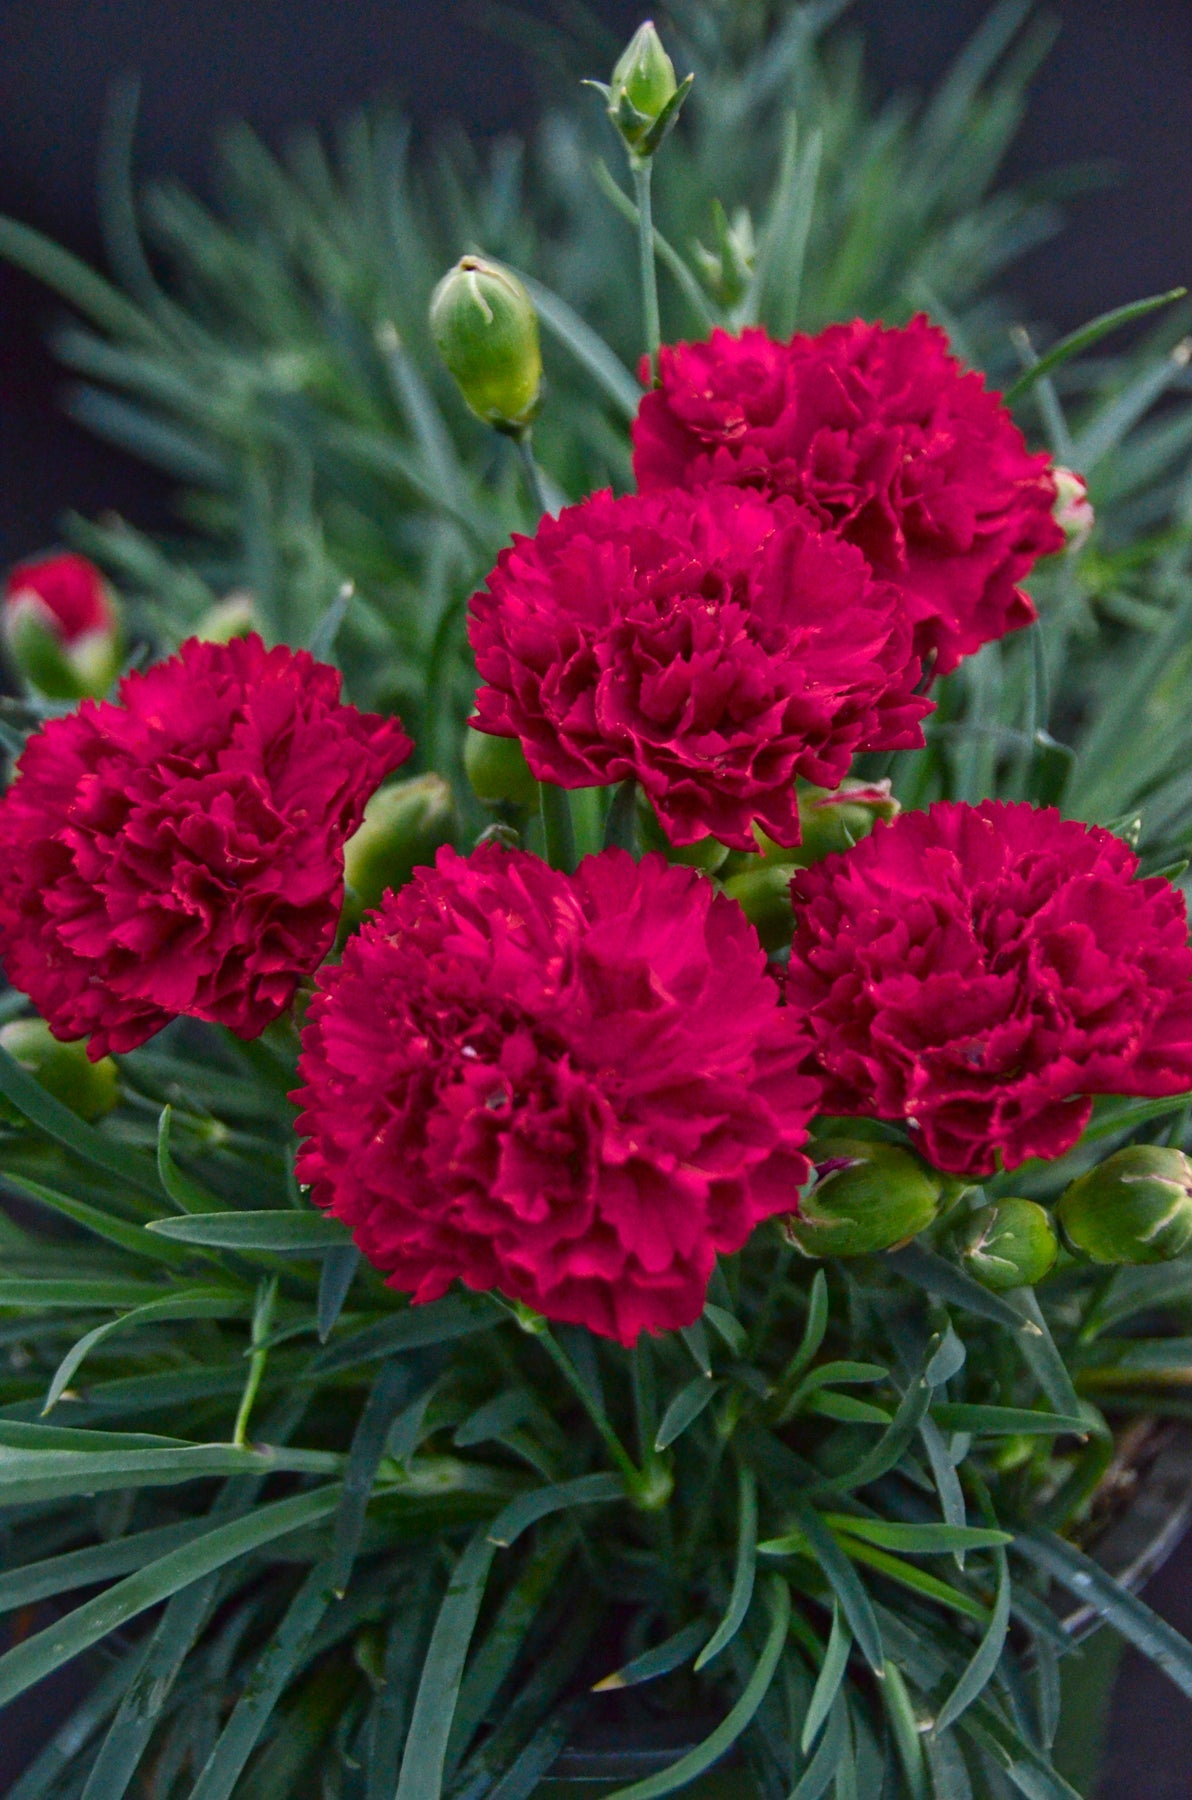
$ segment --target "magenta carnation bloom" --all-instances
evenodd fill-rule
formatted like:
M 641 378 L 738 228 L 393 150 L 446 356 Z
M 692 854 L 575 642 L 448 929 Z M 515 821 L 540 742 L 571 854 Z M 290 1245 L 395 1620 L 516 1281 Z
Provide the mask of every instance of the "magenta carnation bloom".
M 659 386 L 643 396 L 634 430 L 634 468 L 641 490 L 726 484 L 792 496 L 863 551 L 877 574 L 898 584 L 914 631 L 914 650 L 943 674 L 983 644 L 1035 619 L 1033 604 L 1017 586 L 1040 556 L 1063 548 L 1064 534 L 1052 515 L 1057 492 L 1046 455 L 1031 455 L 1001 398 L 950 354 L 947 335 L 921 315 L 903 329 L 854 322 L 780 344 L 755 327 L 735 337 L 717 329 L 708 341 L 662 348 Z
M 816 526 L 794 502 L 723 490 L 694 494 L 677 491 L 615 499 L 606 491 L 543 521 L 534 539 L 516 538 L 471 604 L 470 636 L 481 678 L 475 726 L 494 735 L 520 738 L 531 769 L 538 778 L 572 789 L 637 777 L 675 844 L 689 844 L 709 835 L 740 849 L 755 849 L 752 821 L 783 845 L 799 842 L 795 777 L 833 788 L 844 778 L 856 751 L 921 745 L 919 721 L 931 704 L 913 693 L 920 671 L 895 591 L 873 580 L 862 556 Z
M 688 1326 L 699 1316 L 716 1254 L 737 1250 L 762 1218 L 791 1210 L 810 1167 L 800 1150 L 819 1089 L 797 1070 L 811 1042 L 797 1015 L 783 1010 L 756 936 L 738 908 L 698 875 L 652 856 L 637 864 L 621 850 L 587 858 L 574 876 L 556 872 L 534 857 L 488 844 L 465 859 L 448 849 L 381 907 L 347 946 L 341 966 L 322 970 L 303 1038 L 299 1178 L 312 1186 L 314 1200 L 348 1225 L 364 1255 L 418 1302 L 434 1300 L 457 1279 L 630 1344 L 641 1332 Z
M 1165 878 L 1138 879 L 1138 858 L 1112 833 L 1062 819 L 1056 810 L 988 802 L 976 807 L 948 803 L 901 815 L 850 850 L 797 873 L 792 884 L 796 924 L 786 984 L 787 1004 L 809 1023 L 817 1043 L 808 1067 L 823 1078 L 826 1114 L 868 1114 L 906 1124 L 926 1157 L 939 1168 L 977 1178 L 1035 1156 L 1053 1159 L 1073 1147 L 1089 1118 L 1092 1094 L 1167 1096 L 1192 1089 L 1192 966 L 1185 901 Z
M 116 623 L 114 610 L 102 573 L 87 559 L 72 552 L 22 563 L 11 570 L 4 586 L 4 610 L 33 605 L 45 621 L 66 644 L 72 644 L 87 635 L 112 630 Z
M 314 971 L 333 943 L 343 892 L 343 847 L 373 790 L 412 750 L 398 723 L 341 704 L 339 673 L 283 646 L 270 651 L 253 635 L 224 645 L 188 640 L 174 658 L 123 679 L 119 704 L 87 701 L 71 716 L 53 720 L 29 740 L 0 809 L 0 953 L 9 981 L 28 995 L 59 1038 L 90 1037 L 90 1056 L 133 1049 L 179 1014 L 223 1024 L 241 1036 L 254 1037 L 290 1004 L 298 980 Z

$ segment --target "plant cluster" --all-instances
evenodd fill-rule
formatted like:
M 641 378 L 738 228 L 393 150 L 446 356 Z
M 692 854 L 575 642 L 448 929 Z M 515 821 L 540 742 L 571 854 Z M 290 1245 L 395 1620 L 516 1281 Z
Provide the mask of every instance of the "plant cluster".
M 167 294 L 145 256 L 121 159 L 110 162 L 107 216 L 128 296 L 10 223 L 0 248 L 51 278 L 100 329 L 66 333 L 62 352 L 97 381 L 82 410 L 185 477 L 191 539 L 166 548 L 111 523 L 77 535 L 135 595 L 134 630 L 182 647 L 109 686 L 124 636 L 112 590 L 73 556 L 13 572 L 3 634 L 27 687 L 2 720 L 16 770 L 0 806 L 0 953 L 14 988 L 0 1003 L 2 1606 L 21 1626 L 0 1662 L 0 1705 L 85 1651 L 95 1683 L 9 1800 L 521 1800 L 593 1719 L 689 1721 L 687 1747 L 617 1799 L 661 1800 L 734 1752 L 766 1800 L 1072 1796 L 1053 1759 L 1069 1596 L 1109 1620 L 1192 1695 L 1192 1650 L 1095 1560 L 1106 1483 L 1132 1481 L 1130 1417 L 1181 1416 L 1192 1292 L 1192 957 L 1178 855 L 1192 838 L 1179 677 L 1189 658 L 1187 411 L 1147 411 L 1181 382 L 1182 352 L 1096 365 L 1085 353 L 1155 301 L 1100 320 L 1040 357 L 1020 333 L 1021 371 L 1004 402 L 962 358 L 997 322 L 976 288 L 1044 219 L 1036 205 L 987 191 L 1039 44 L 1004 4 L 923 114 L 865 120 L 850 52 L 818 41 L 843 7 L 692 4 L 681 10 L 694 82 L 643 25 L 601 91 L 628 160 L 632 197 L 599 165 L 606 221 L 577 198 L 589 126 L 553 117 L 546 220 L 520 208 L 511 154 L 469 183 L 453 151 L 416 201 L 376 120 L 349 133 L 341 179 L 307 140 L 290 176 L 239 137 L 240 219 L 227 227 L 174 191 L 146 203 L 175 271 Z M 620 212 L 636 227 L 640 313 L 611 242 Z M 444 278 L 433 218 L 471 247 Z M 661 342 L 673 306 L 695 341 Z

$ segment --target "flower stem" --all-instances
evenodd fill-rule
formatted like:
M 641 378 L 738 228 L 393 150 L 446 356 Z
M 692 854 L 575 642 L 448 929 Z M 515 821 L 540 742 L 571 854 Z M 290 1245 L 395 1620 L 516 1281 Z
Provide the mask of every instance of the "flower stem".
M 551 511 L 543 487 L 541 474 L 534 456 L 531 430 L 528 426 L 516 434 L 514 440 L 521 465 L 525 482 L 531 502 L 540 518 Z
M 548 1328 L 544 1324 L 537 1334 L 541 1343 L 577 1397 L 600 1436 L 631 1491 L 636 1492 L 642 1487 L 642 1476 L 600 1407 L 589 1392 L 573 1363 Z
M 278 1281 L 274 1276 L 259 1286 L 254 1307 L 252 1326 L 252 1352 L 248 1374 L 233 1432 L 233 1444 L 239 1448 L 247 1447 L 249 1422 L 253 1405 L 263 1377 L 268 1353 L 265 1342 L 269 1338 L 278 1290 Z
M 551 783 L 542 782 L 540 786 L 540 801 L 547 862 L 554 869 L 569 873 L 574 871 L 577 862 L 575 834 L 569 793 Z
M 650 157 L 632 157 L 631 167 L 638 213 L 639 256 L 646 344 L 652 383 L 657 377 L 661 334 L 651 197 L 652 161 Z

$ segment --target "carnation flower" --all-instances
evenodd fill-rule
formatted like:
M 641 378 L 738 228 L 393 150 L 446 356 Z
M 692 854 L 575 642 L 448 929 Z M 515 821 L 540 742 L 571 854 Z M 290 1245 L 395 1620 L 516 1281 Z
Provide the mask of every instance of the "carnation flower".
M 12 662 L 32 688 L 49 697 L 70 700 L 106 693 L 120 665 L 120 624 L 114 601 L 100 571 L 82 555 L 66 553 L 20 564 L 12 569 L 4 586 L 1 630 Z
M 641 490 L 726 484 L 791 495 L 862 550 L 876 573 L 897 583 L 914 630 L 914 649 L 944 674 L 975 649 L 1036 618 L 1031 600 L 1017 587 L 1039 556 L 1063 548 L 1064 534 L 1051 514 L 1057 495 L 1047 456 L 1028 454 L 1023 437 L 999 398 L 950 354 L 947 336 L 920 314 L 904 329 L 854 322 L 780 344 L 756 327 L 735 337 L 717 329 L 707 342 L 663 348 L 658 387 L 642 398 L 634 430 L 634 467 Z
M 77 554 L 67 553 L 21 564 L 12 569 L 5 584 L 4 601 L 6 612 L 28 605 L 37 606 L 44 618 L 68 644 L 90 633 L 109 629 L 115 622 L 114 609 L 101 573 L 89 560 Z
M 792 885 L 796 925 L 786 984 L 787 1004 L 809 1023 L 817 1044 L 808 1066 L 823 1078 L 826 1114 L 875 1116 L 905 1124 L 926 1157 L 940 1169 L 980 1177 L 1033 1156 L 1056 1158 L 1074 1145 L 1090 1116 L 1092 1094 L 1170 1096 L 1192 1088 L 1192 962 L 1184 897 L 1164 878 L 1138 879 L 1138 858 L 1110 832 L 1062 819 L 1056 810 L 989 802 L 977 806 L 943 803 L 881 824 L 857 847 L 796 873 Z
M 738 1249 L 762 1218 L 791 1210 L 810 1169 L 801 1151 L 818 1086 L 797 1072 L 811 1042 L 796 1014 L 784 1011 L 756 937 L 738 908 L 695 872 L 613 850 L 585 860 L 573 876 L 491 842 L 464 859 L 449 848 L 379 909 L 347 947 L 341 965 L 322 971 L 303 1037 L 299 1175 L 316 1201 L 348 1225 L 364 1255 L 418 1302 L 434 1300 L 457 1278 L 473 1290 L 498 1290 L 553 1319 L 576 1322 L 628 1344 L 641 1332 L 686 1326 L 698 1318 L 716 1255 Z
M 270 651 L 255 635 L 220 645 L 190 640 L 169 660 L 123 680 L 118 704 L 86 702 L 72 715 L 51 721 L 28 742 L 0 808 L 0 952 L 8 979 L 28 996 L 61 1039 L 90 1035 L 90 1056 L 133 1049 L 180 1013 L 225 1025 L 243 1037 L 255 1036 L 290 1004 L 298 980 L 312 972 L 333 943 L 343 892 L 343 847 L 373 790 L 411 751 L 400 724 L 341 704 L 339 673 L 283 646 Z
M 913 693 L 919 673 L 899 597 L 888 585 L 873 581 L 862 555 L 818 527 L 795 502 L 724 490 L 615 498 L 605 491 L 542 522 L 534 539 L 516 538 L 471 604 L 470 636 L 482 680 L 474 726 L 497 736 L 518 736 L 536 777 L 572 789 L 637 777 L 674 844 L 690 844 L 710 835 L 739 849 L 756 849 L 751 822 L 783 845 L 800 841 L 795 777 L 835 788 L 857 751 L 920 745 L 919 721 L 931 704 Z

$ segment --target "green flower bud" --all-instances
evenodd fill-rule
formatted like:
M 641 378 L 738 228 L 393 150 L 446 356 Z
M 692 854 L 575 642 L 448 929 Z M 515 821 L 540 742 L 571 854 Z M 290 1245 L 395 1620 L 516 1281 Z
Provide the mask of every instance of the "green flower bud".
M 907 1150 L 883 1141 L 834 1138 L 817 1140 L 810 1148 L 819 1175 L 814 1187 L 800 1201 L 799 1212 L 783 1219 L 783 1230 L 793 1244 L 810 1257 L 853 1256 L 885 1251 L 910 1240 L 935 1220 L 941 1194 L 941 1179 Z
M 454 821 L 454 801 L 449 785 L 440 775 L 432 773 L 390 784 L 378 790 L 367 803 L 362 824 L 345 847 L 345 879 L 349 893 L 345 908 L 349 921 L 355 923 L 366 910 L 378 904 L 385 891 L 408 883 L 415 868 L 432 862 L 436 850 L 451 838 Z
M 833 791 L 800 782 L 797 786 L 801 841 L 799 845 L 788 848 L 777 844 L 755 826 L 755 836 L 764 855 L 771 860 L 806 868 L 831 854 L 843 852 L 870 834 L 879 819 L 891 820 L 899 814 L 899 804 L 892 794 L 890 781 L 868 782 L 848 779 Z
M 530 809 L 539 805 L 539 784 L 530 770 L 518 739 L 499 737 L 470 728 L 466 730 L 464 746 L 464 766 L 469 781 L 478 798 L 487 804 L 508 803 Z
M 49 699 L 72 700 L 105 695 L 119 671 L 122 654 L 122 636 L 117 601 L 99 569 L 80 556 L 68 553 L 23 564 L 11 573 L 5 585 L 2 613 L 3 637 L 12 662 L 33 691 Z
M 92 1122 L 112 1111 L 118 1103 L 120 1095 L 117 1066 L 111 1057 L 105 1056 L 93 1063 L 89 1061 L 83 1041 L 61 1042 L 53 1036 L 48 1025 L 38 1017 L 13 1020 L 0 1028 L 0 1047 L 31 1073 L 50 1094 L 86 1121 Z
M 609 85 L 590 83 L 605 95 L 610 119 L 633 157 L 644 159 L 654 154 L 673 125 L 694 79 L 690 74 L 679 84 L 673 65 L 651 20 L 640 26 L 616 64 Z
M 224 644 L 260 629 L 253 595 L 246 590 L 235 590 L 204 613 L 195 626 L 193 635 L 203 641 Z
M 1180 1255 L 1192 1245 L 1192 1162 L 1178 1149 L 1154 1145 L 1131 1145 L 1115 1153 L 1097 1167 L 1068 1185 L 1056 1211 L 1066 1238 L 1075 1250 L 1096 1262 L 1111 1264 L 1144 1264 L 1165 1261 Z
M 752 280 L 757 254 L 757 243 L 750 212 L 744 207 L 736 209 L 730 222 L 721 202 L 715 199 L 712 204 L 713 223 L 716 231 L 716 246 L 712 251 L 697 241 L 694 246 L 694 256 L 707 288 L 723 308 L 730 309 L 738 305 L 748 291 Z
M 998 1292 L 1036 1284 L 1051 1270 L 1058 1252 L 1058 1240 L 1046 1210 L 1028 1199 L 1013 1197 L 979 1208 L 967 1221 L 960 1245 L 963 1262 L 968 1272 L 985 1287 Z
M 723 884 L 724 892 L 739 903 L 746 916 L 754 926 L 763 945 L 770 952 L 790 944 L 793 927 L 793 912 L 790 894 L 790 884 L 793 871 L 789 863 L 752 858 L 750 866 L 730 876 Z
M 537 313 L 525 287 L 507 268 L 476 256 L 465 256 L 437 285 L 430 304 L 431 329 L 442 359 L 470 408 L 484 421 L 514 436 L 522 433 L 530 423 L 538 404 L 542 374 Z

